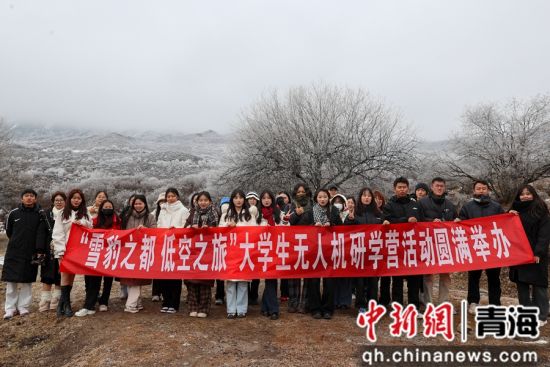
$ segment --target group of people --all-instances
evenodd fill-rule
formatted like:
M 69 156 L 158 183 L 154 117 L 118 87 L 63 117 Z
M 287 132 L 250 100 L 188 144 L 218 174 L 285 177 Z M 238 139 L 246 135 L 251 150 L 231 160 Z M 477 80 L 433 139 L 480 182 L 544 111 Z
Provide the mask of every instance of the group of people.
M 360 189 L 356 197 L 341 195 L 335 186 L 312 193 L 308 185 L 299 182 L 291 193 L 264 191 L 260 193 L 235 190 L 216 205 L 208 192 L 202 191 L 191 195 L 188 208 L 182 203 L 177 189 L 169 188 L 159 196 L 151 212 L 145 195 L 134 194 L 119 211 L 104 191 L 97 192 L 91 206 L 87 207 L 84 193 L 76 188 L 68 193 L 56 192 L 51 196 L 51 208 L 43 211 L 37 203 L 37 193 L 30 188 L 22 192 L 20 205 L 9 213 L 6 222 L 6 232 L 9 239 L 2 272 L 2 281 L 6 282 L 5 320 L 28 314 L 32 300 L 32 285 L 40 268 L 42 287 L 38 308 L 40 312 L 56 310 L 58 317 L 85 316 L 108 310 L 113 277 L 85 276 L 85 300 L 78 312 L 72 312 L 71 291 L 75 275 L 60 271 L 71 226 L 75 223 L 88 227 L 104 229 L 214 227 L 300 225 L 329 226 L 465 220 L 505 213 L 504 207 L 490 197 L 489 184 L 481 179 L 473 182 L 473 197 L 459 209 L 446 197 L 446 181 L 440 177 L 433 178 L 430 186 L 419 182 L 411 193 L 408 178 L 398 177 L 393 184 L 393 194 L 387 201 L 382 192 L 366 187 Z M 314 319 L 331 319 L 336 309 L 350 308 L 355 295 L 355 309 L 362 313 L 371 299 L 388 307 L 393 301 L 404 305 L 404 281 L 407 285 L 407 302 L 422 312 L 426 304 L 435 302 L 433 289 L 434 275 L 413 276 L 307 279 L 266 279 L 261 304 L 261 313 L 274 321 L 280 317 L 280 302 L 288 302 L 288 313 L 310 313 Z M 510 280 L 517 283 L 519 304 L 538 307 L 540 323 L 544 324 L 548 315 L 548 248 L 550 241 L 550 216 L 548 208 L 532 185 L 520 186 L 509 212 L 519 215 L 535 256 L 535 263 L 510 268 Z M 225 281 L 186 279 L 188 316 L 204 318 L 211 312 L 212 288 L 216 288 L 214 299 L 216 305 L 226 304 L 228 319 L 247 317 L 249 304 L 258 304 L 259 279 L 253 280 L 234 279 Z M 121 297 L 126 298 L 124 312 L 137 313 L 143 309 L 141 286 L 152 284 L 152 301 L 161 302 L 160 312 L 170 314 L 179 312 L 182 289 L 182 279 L 153 280 L 120 278 Z M 483 270 L 468 271 L 468 294 L 469 312 L 473 314 L 480 301 L 480 280 Z M 499 305 L 501 296 L 500 268 L 486 269 L 490 304 Z M 452 274 L 439 274 L 439 303 L 448 301 Z

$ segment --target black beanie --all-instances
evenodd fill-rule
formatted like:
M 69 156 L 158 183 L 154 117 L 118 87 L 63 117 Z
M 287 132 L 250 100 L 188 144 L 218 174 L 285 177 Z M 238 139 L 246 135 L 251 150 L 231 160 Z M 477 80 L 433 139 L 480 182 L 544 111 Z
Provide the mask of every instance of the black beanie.
M 34 195 L 35 197 L 35 199 L 38 195 L 36 191 L 30 188 L 28 188 L 24 190 L 23 191 L 21 194 L 21 198 L 26 194 L 28 194 L 29 193 Z
M 416 191 L 416 190 L 421 189 L 425 190 L 427 194 L 428 193 L 430 192 L 429 186 L 425 183 L 418 183 L 415 188 L 415 193 Z

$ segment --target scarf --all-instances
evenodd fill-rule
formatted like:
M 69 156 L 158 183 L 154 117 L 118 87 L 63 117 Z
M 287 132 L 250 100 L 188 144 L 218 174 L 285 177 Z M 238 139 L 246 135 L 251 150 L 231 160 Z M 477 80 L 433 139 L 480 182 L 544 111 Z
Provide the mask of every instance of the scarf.
M 520 201 L 518 200 L 513 202 L 512 209 L 517 211 L 521 213 L 526 212 L 527 212 L 533 202 L 533 200 L 527 201 Z
M 52 214 L 52 219 L 54 220 L 63 214 L 63 209 L 58 209 L 54 207 L 53 206 L 51 210 Z
M 297 207 L 302 207 L 304 210 L 304 212 L 311 210 L 311 202 L 309 198 L 305 195 L 301 196 L 296 196 L 294 199 L 294 205 L 297 209 Z
M 482 196 L 475 196 L 474 195 L 473 200 L 480 205 L 485 206 L 489 204 L 490 204 L 491 200 L 489 196 L 485 195 L 480 195 Z
M 166 210 L 169 213 L 174 213 L 181 209 L 183 206 L 182 202 L 178 200 L 177 201 L 171 204 L 167 203 L 162 204 L 161 207 L 161 208 Z
M 330 223 L 329 219 L 327 215 L 327 210 L 319 205 L 318 203 L 315 203 L 313 207 L 313 211 L 314 223 L 319 223 L 323 224 Z
M 440 206 L 444 204 L 445 202 L 445 194 L 441 196 L 437 196 L 434 194 L 430 194 L 430 196 L 432 200 L 435 204 Z
M 272 207 L 264 207 L 262 206 L 261 212 L 262 214 L 262 218 L 266 220 L 270 226 L 275 226 L 275 223 L 273 215 L 274 215 L 274 211 Z
M 218 212 L 214 208 L 211 203 L 207 208 L 202 209 L 197 205 L 195 208 L 193 216 L 193 225 L 197 225 L 201 227 L 205 226 L 212 227 L 218 226 L 219 218 Z

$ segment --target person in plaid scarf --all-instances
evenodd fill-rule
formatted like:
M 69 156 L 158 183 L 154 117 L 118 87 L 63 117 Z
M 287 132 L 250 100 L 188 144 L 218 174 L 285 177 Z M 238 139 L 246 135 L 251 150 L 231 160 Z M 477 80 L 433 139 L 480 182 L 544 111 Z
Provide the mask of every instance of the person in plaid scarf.
M 189 317 L 193 317 L 206 318 L 210 310 L 212 293 L 210 292 L 214 284 L 214 280 L 185 280 L 188 292 Z M 214 208 L 210 194 L 206 190 L 198 193 L 196 197 L 197 201 L 193 215 L 192 224 L 192 228 L 198 229 L 201 228 L 215 227 L 218 225 L 219 217 L 217 210 Z

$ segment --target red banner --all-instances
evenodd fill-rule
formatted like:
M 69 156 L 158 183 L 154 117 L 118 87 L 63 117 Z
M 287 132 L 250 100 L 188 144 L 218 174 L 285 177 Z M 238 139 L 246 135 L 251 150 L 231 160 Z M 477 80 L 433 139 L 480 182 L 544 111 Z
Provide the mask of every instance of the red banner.
M 516 265 L 534 262 L 534 256 L 519 218 L 511 213 L 459 222 L 412 223 L 389 225 L 356 225 L 327 227 L 305 226 L 270 226 L 192 229 L 164 229 L 94 230 L 75 225 L 72 227 L 65 255 L 61 264 L 61 271 L 78 274 L 113 276 L 127 278 L 164 279 L 242 279 L 334 277 L 358 277 L 447 273 Z

